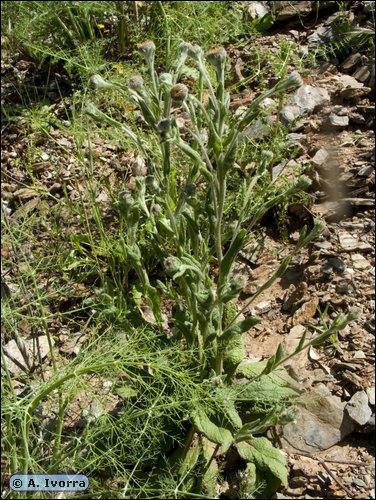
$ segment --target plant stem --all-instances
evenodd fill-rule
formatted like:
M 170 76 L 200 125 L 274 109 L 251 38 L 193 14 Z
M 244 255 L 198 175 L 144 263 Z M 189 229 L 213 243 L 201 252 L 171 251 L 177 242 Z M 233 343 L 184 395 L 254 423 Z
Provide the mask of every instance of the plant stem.
M 163 2 L 159 1 L 158 0 L 158 5 L 160 9 L 163 19 L 165 28 L 166 50 L 165 59 L 165 65 L 168 72 L 171 65 L 171 60 L 170 56 L 171 50 L 171 37 L 169 25 L 167 16 L 165 10 L 163 6 Z

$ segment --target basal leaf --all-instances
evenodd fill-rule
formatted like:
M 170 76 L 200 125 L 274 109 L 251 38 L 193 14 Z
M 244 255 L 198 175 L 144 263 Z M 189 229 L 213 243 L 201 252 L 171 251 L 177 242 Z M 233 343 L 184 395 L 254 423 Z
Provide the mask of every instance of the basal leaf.
M 221 452 L 226 453 L 233 441 L 233 437 L 231 432 L 224 428 L 219 427 L 212 422 L 207 415 L 201 408 L 195 410 L 192 415 L 193 421 L 198 430 L 204 434 L 209 440 L 213 442 L 221 445 Z
M 284 486 L 287 486 L 288 472 L 286 461 L 281 452 L 273 446 L 271 442 L 266 437 L 255 437 L 246 442 L 237 443 L 236 447 L 241 457 L 248 462 L 254 463 L 257 469 L 270 472 L 281 481 Z
M 241 419 L 235 406 L 236 400 L 236 392 L 232 388 L 225 385 L 217 387 L 216 394 L 222 403 L 222 407 L 226 417 L 235 429 L 240 429 L 243 424 Z
M 241 384 L 237 384 L 236 386 L 238 393 L 237 399 L 240 401 L 247 401 L 257 405 L 261 404 L 265 406 L 271 406 L 288 399 L 292 397 L 296 397 L 299 393 L 296 382 L 293 381 L 284 370 L 278 370 L 269 374 L 260 376 L 256 380 Z M 242 365 L 238 367 L 237 373 L 245 373 L 244 366 L 250 366 L 248 365 Z
M 202 487 L 208 498 L 217 498 L 217 491 L 216 489 L 218 480 L 219 472 L 219 468 L 218 464 L 216 460 L 212 459 L 214 451 L 214 449 L 212 444 L 203 437 L 202 442 L 203 452 L 205 459 L 209 465 L 206 470 L 202 479 Z

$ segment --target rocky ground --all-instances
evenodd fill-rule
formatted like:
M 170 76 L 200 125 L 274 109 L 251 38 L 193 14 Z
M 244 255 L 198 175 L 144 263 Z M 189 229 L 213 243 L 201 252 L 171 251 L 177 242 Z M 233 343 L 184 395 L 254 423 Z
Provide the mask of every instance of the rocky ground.
M 248 278 L 240 307 L 275 270 L 297 240 L 299 226 L 318 217 L 326 220 L 327 228 L 320 238 L 293 260 L 284 276 L 251 304 L 249 309 L 264 320 L 246 338 L 247 356 L 244 362 L 266 358 L 275 353 L 278 344 L 282 343 L 286 353 L 293 352 L 305 329 L 310 335 L 322 322 L 319 316 L 328 308 L 327 320 L 352 309 L 358 317 L 328 345 L 309 350 L 292 359 L 288 372 L 307 393 L 306 404 L 300 408 L 296 424 L 289 424 L 274 435 L 288 458 L 290 469 L 290 488 L 277 494 L 277 498 L 374 498 L 374 436 L 375 382 L 374 378 L 375 310 L 374 281 L 375 270 L 374 171 L 374 55 L 355 51 L 345 59 L 321 63 L 278 113 L 273 112 L 273 101 L 267 102 L 273 116 L 293 128 L 288 136 L 299 152 L 292 162 L 275 166 L 272 171 L 273 179 L 297 165 L 305 165 L 313 182 L 308 203 L 289 207 L 290 232 L 288 244 L 268 234 L 262 240 L 262 252 L 252 247 L 243 251 L 236 270 Z M 56 204 L 61 207 L 60 227 L 72 227 L 76 222 L 64 208 L 62 184 L 66 184 L 71 202 L 88 195 L 77 180 L 81 174 L 74 142 L 69 136 L 56 128 L 48 139 L 40 133 L 26 134 L 21 123 L 3 125 L 2 186 L 3 211 L 11 222 L 36 210 L 45 215 Z M 277 26 L 274 34 L 264 36 L 261 43 L 268 50 L 278 50 L 283 41 L 296 41 L 302 51 L 311 50 L 330 30 L 332 13 L 328 13 L 311 29 L 304 28 L 293 15 L 283 18 L 283 28 Z M 94 147 L 98 163 L 98 185 L 106 180 L 114 187 L 119 178 L 130 178 L 137 166 L 134 158 L 121 152 L 117 165 L 111 163 L 115 147 L 98 142 Z M 5 84 L 33 70 L 29 63 L 6 54 L 2 61 L 2 72 Z M 234 72 L 241 79 L 253 47 L 233 47 L 227 49 L 236 62 Z M 73 340 L 64 330 L 64 325 L 55 324 L 51 325 L 60 335 L 59 351 L 71 354 L 85 339 Z M 32 165 L 34 173 L 32 184 L 30 175 L 22 169 L 22 160 L 31 139 L 39 151 Z M 240 112 L 257 90 L 247 87 L 234 97 L 232 106 Z M 5 281 L 4 294 L 11 293 L 14 265 Z M 2 246 L 2 256 L 7 260 L 17 259 L 10 247 Z M 108 207 L 108 195 L 103 191 L 98 193 L 98 203 Z M 48 219 L 45 232 L 40 234 L 38 245 L 48 242 Z M 16 358 L 15 340 L 7 343 L 7 351 Z M 33 260 L 34 249 L 25 243 L 23 251 Z M 52 112 L 61 117 L 62 105 L 57 100 Z M 88 292 L 82 284 L 74 293 L 84 295 Z M 260 125 L 257 134 L 268 134 L 268 128 Z M 356 7 L 365 6 L 371 2 L 353 2 Z M 53 194 L 54 200 L 44 197 L 43 193 Z M 255 128 L 246 133 L 254 134 Z
M 282 429 L 281 446 L 287 453 L 291 469 L 289 489 L 277 494 L 277 498 L 374 498 L 374 447 L 373 442 L 375 414 L 374 347 L 375 341 L 374 240 L 375 234 L 374 211 L 375 154 L 374 143 L 374 59 L 365 64 L 361 54 L 354 52 L 342 61 L 323 62 L 280 111 L 280 119 L 287 124 L 294 124 L 289 139 L 299 147 L 300 154 L 290 165 L 303 164 L 315 166 L 310 172 L 313 183 L 311 191 L 312 200 L 309 206 L 290 207 L 290 217 L 302 220 L 310 216 L 324 218 L 328 227 L 321 237 L 292 263 L 283 278 L 255 300 L 250 309 L 264 320 L 246 340 L 249 360 L 266 358 L 276 352 L 276 346 L 281 342 L 286 353 L 293 352 L 305 330 L 312 331 L 312 326 L 318 323 L 317 309 L 323 311 L 329 306 L 329 318 L 353 308 L 358 318 L 342 332 L 331 346 L 312 349 L 290 360 L 289 372 L 306 390 L 310 403 L 300 411 L 297 425 L 289 424 Z M 244 301 L 276 270 L 280 261 L 287 255 L 288 247 L 267 237 L 263 243 L 263 250 L 258 256 L 253 247 L 243 254 L 238 270 L 249 278 Z M 289 30 L 264 38 L 263 43 L 271 51 L 288 39 L 304 41 L 301 47 L 313 50 L 309 42 L 330 29 L 330 18 L 326 18 L 313 30 Z M 273 167 L 273 179 L 290 167 L 288 163 Z M 239 55 L 238 68 L 242 65 L 248 47 Z M 289 236 L 292 244 L 299 234 L 293 231 Z

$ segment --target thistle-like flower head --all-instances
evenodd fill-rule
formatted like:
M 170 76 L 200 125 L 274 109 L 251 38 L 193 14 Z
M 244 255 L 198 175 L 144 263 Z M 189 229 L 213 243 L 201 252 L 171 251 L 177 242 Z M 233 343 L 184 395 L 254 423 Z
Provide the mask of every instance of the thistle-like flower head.
M 175 85 L 171 88 L 171 92 L 172 104 L 175 107 L 180 107 L 188 96 L 188 89 L 186 85 L 180 83 Z
M 144 81 L 142 77 L 143 76 L 137 75 L 134 76 L 128 79 L 127 83 L 128 87 L 135 91 L 139 90 L 143 87 Z

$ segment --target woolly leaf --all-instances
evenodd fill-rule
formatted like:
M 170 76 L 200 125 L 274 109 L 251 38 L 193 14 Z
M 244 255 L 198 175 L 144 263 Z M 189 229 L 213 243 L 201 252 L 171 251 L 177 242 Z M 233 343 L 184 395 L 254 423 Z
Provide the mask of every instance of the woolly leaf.
M 241 335 L 235 335 L 228 338 L 224 352 L 223 356 L 223 360 L 225 372 L 229 377 L 235 372 L 236 368 L 241 362 L 244 358 L 245 353 L 244 348 L 244 343 Z
M 233 324 L 224 331 L 221 338 L 226 339 L 234 335 L 239 335 L 247 331 L 251 328 L 262 321 L 258 318 L 253 316 L 250 316 L 244 320 Z
M 209 466 L 204 469 L 206 469 L 202 479 L 202 486 L 207 498 L 217 498 L 217 487 L 219 472 L 219 467 L 217 461 L 212 458 L 215 450 L 215 446 L 209 441 L 202 437 L 202 448 L 204 457 L 206 461 Z
M 216 394 L 222 404 L 222 407 L 227 418 L 231 424 L 236 429 L 240 429 L 243 424 L 238 412 L 235 407 L 236 397 L 236 392 L 230 387 L 223 385 L 218 387 Z
M 222 448 L 221 451 L 222 453 L 226 453 L 233 441 L 233 437 L 231 432 L 225 428 L 219 427 L 212 422 L 207 415 L 201 408 L 195 410 L 192 415 L 193 421 L 198 430 L 204 434 L 209 440 L 215 443 L 220 444 Z
M 158 324 L 160 324 L 163 322 L 161 310 L 161 301 L 160 296 L 156 288 L 148 284 L 146 284 L 146 297 L 150 307 L 151 307 L 155 318 Z
M 232 265 L 239 252 L 243 247 L 245 243 L 247 236 L 247 231 L 244 229 L 239 232 L 234 240 L 231 244 L 228 250 L 224 256 L 220 264 L 220 271 L 222 275 L 227 276 L 229 273 Z
M 184 459 L 180 465 L 179 468 L 179 472 L 180 476 L 184 477 L 188 475 L 190 471 L 194 468 L 199 458 L 200 452 L 200 447 L 199 447 L 197 442 L 193 442 L 191 447 L 189 449 L 184 457 Z
M 256 468 L 262 471 L 270 472 L 285 486 L 287 487 L 288 471 L 285 459 L 279 450 L 275 448 L 267 438 L 263 437 L 254 437 L 247 442 L 237 443 L 236 447 L 241 457 L 247 461 L 255 464 Z
M 278 375 L 278 372 L 274 372 L 267 375 L 263 375 L 259 378 L 250 382 L 236 385 L 238 392 L 237 400 L 242 401 L 252 402 L 255 405 L 265 405 L 270 406 L 291 398 L 292 397 L 296 397 L 299 393 L 295 382 L 295 387 L 291 385 L 290 380 L 286 380 L 287 377 Z

